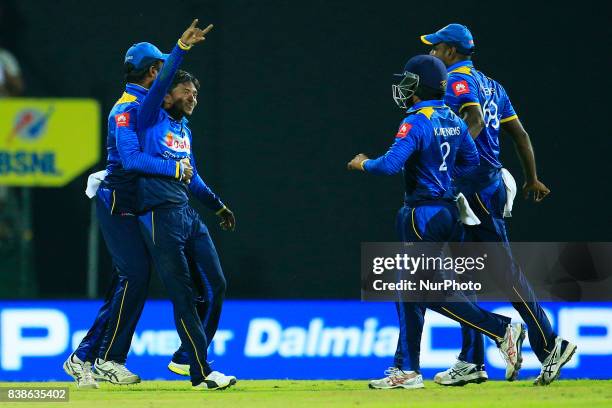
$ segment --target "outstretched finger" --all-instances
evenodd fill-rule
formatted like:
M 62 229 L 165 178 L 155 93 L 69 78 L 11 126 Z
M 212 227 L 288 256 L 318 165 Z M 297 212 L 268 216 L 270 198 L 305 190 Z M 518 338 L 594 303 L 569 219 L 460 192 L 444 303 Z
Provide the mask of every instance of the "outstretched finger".
M 205 35 L 212 30 L 213 26 L 214 28 L 213 24 L 209 24 L 203 31 L 202 29 L 202 35 Z
M 199 20 L 196 17 L 196 20 L 195 18 L 189 27 L 191 30 L 191 28 L 195 28 Z

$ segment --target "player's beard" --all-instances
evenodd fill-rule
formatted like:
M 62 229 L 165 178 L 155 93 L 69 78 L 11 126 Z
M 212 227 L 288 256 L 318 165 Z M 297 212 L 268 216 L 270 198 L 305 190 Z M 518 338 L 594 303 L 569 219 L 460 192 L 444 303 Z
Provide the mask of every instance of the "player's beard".
M 188 111 L 187 107 L 188 103 L 186 101 L 179 99 L 174 102 L 171 107 L 166 110 L 170 116 L 176 120 L 180 120 L 185 116 L 190 116 L 193 110 Z

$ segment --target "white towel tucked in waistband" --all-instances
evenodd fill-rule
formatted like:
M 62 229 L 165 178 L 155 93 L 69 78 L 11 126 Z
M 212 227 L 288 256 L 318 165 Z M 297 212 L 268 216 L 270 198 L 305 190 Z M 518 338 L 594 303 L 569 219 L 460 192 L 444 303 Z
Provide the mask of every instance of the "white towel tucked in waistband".
M 502 167 L 501 172 L 501 176 L 505 186 L 507 195 L 507 199 L 506 203 L 504 207 L 504 212 L 503 217 L 510 217 L 512 216 L 511 212 L 513 207 L 513 202 L 516 195 L 517 191 L 516 181 L 508 170 Z
M 461 222 L 466 225 L 478 225 L 482 223 L 471 208 L 465 196 L 461 192 L 457 197 L 457 206 L 459 210 Z
M 89 175 L 86 188 L 85 193 L 90 199 L 95 196 L 99 187 L 101 183 L 105 178 L 107 174 L 106 170 L 103 170 Z

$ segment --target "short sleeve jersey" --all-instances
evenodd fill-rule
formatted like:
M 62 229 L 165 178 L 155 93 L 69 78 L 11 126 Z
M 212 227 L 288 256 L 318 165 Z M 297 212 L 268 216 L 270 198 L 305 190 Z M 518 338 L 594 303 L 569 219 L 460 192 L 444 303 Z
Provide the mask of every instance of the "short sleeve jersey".
M 471 61 L 463 61 L 449 67 L 446 91 L 444 101 L 454 112 L 460 115 L 462 110 L 471 105 L 480 105 L 483 112 L 485 126 L 481 132 L 475 140 L 477 148 L 481 158 L 480 166 L 490 169 L 498 169 L 502 167 L 499 157 L 500 149 L 499 140 L 500 124 L 516 119 L 517 115 L 503 86 L 474 68 Z

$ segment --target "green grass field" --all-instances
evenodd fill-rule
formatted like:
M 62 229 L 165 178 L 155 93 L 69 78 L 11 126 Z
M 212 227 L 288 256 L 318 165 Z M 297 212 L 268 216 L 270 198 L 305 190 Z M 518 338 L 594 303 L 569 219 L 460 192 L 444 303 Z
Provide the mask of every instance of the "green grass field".
M 70 386 L 69 403 L 0 403 L 3 406 L 28 407 L 59 407 L 68 405 L 72 407 L 148 407 L 162 407 L 184 408 L 193 407 L 285 407 L 289 408 L 308 407 L 443 407 L 447 408 L 464 407 L 470 408 L 491 407 L 499 408 L 506 407 L 518 408 L 531 407 L 581 407 L 585 408 L 612 407 L 612 381 L 578 380 L 561 380 L 548 387 L 533 387 L 530 381 L 506 382 L 492 381 L 479 385 L 470 385 L 463 387 L 442 387 L 427 381 L 425 389 L 413 390 L 369 390 L 366 381 L 313 381 L 268 380 L 264 381 L 239 381 L 236 386 L 224 391 L 196 391 L 191 389 L 190 384 L 184 381 L 148 381 L 132 386 L 113 386 L 104 382 L 99 390 L 79 390 L 71 383 L 0 383 L 0 387 L 14 386 L 41 387 Z

